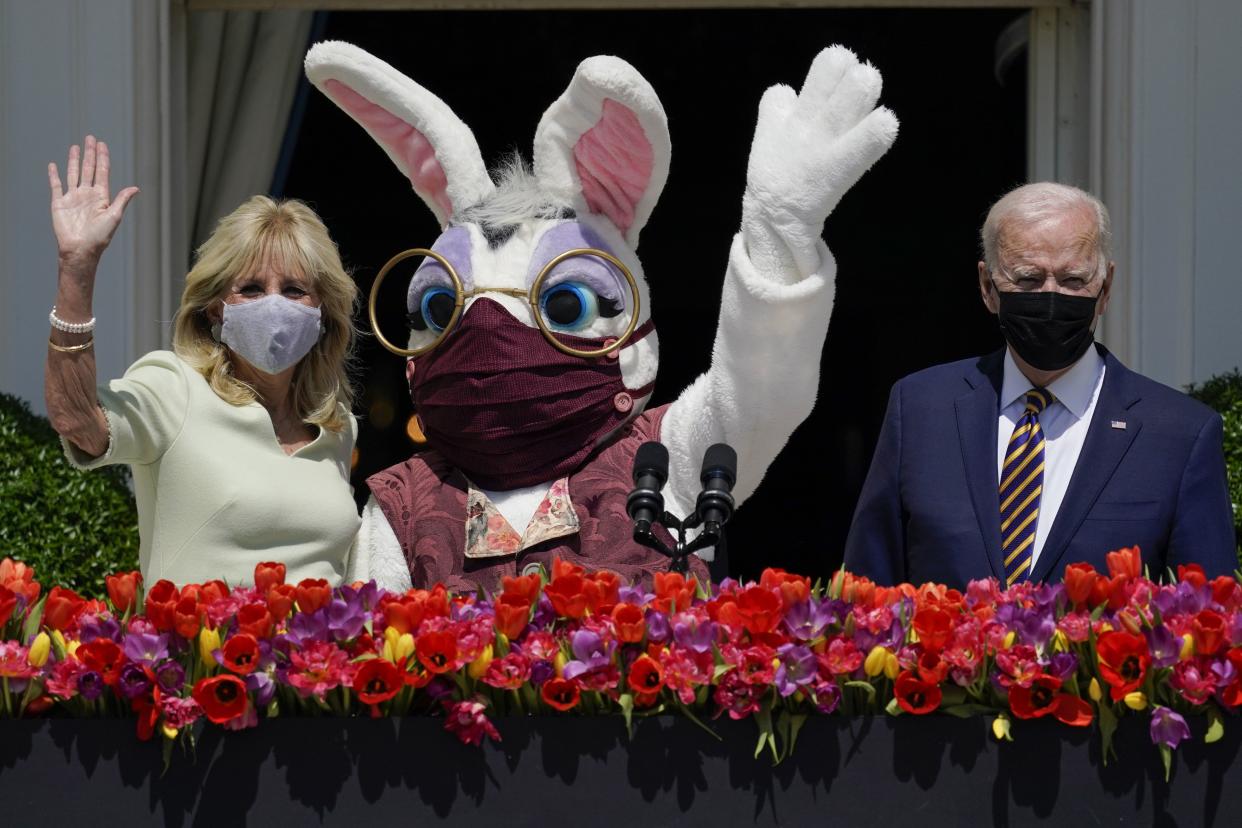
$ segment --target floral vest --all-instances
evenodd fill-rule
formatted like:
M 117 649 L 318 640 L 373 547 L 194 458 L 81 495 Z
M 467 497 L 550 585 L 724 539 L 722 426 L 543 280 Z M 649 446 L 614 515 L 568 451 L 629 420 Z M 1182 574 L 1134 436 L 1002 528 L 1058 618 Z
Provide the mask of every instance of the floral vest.
M 426 588 L 441 581 L 451 590 L 500 590 L 502 577 L 523 574 L 541 565 L 550 572 L 552 560 L 557 557 L 592 570 L 612 570 L 628 582 L 650 583 L 653 573 L 667 570 L 669 559 L 655 550 L 636 544 L 632 538 L 633 525 L 625 506 L 632 487 L 632 465 L 639 445 L 658 438 L 660 423 L 667 406 L 644 412 L 621 429 L 610 442 L 590 457 L 579 470 L 555 482 L 523 533 L 516 532 L 483 494 L 434 450 L 428 450 L 368 478 L 368 485 L 402 547 L 415 588 Z M 711 581 L 703 560 L 691 555 L 690 571 L 703 585 Z M 659 526 L 656 533 L 671 547 L 673 539 Z

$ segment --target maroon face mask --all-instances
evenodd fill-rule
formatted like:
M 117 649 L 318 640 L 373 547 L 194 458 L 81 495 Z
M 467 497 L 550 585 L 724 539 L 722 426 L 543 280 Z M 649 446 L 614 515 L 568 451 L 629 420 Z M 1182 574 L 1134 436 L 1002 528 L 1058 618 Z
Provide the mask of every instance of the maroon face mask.
M 604 438 L 630 416 L 635 401 L 650 393 L 652 385 L 630 391 L 624 385 L 618 359 L 607 356 L 589 359 L 564 354 L 552 346 L 538 329 L 523 324 L 492 299 L 478 298 L 444 342 L 431 352 L 415 359 L 411 395 L 428 442 L 479 487 L 502 491 L 553 481 L 578 469 Z M 561 336 L 566 345 L 584 350 L 604 348 L 606 340 Z M 626 345 L 636 343 L 654 328 L 650 320 L 638 328 Z

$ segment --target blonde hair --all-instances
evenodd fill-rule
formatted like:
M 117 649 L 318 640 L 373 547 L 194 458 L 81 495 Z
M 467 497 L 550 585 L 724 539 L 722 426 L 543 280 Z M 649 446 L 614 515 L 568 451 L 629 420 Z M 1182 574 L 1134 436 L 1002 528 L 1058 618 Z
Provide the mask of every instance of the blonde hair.
M 320 218 L 304 203 L 295 199 L 275 200 L 262 195 L 250 198 L 218 223 L 214 232 L 196 251 L 196 262 L 188 274 L 180 305 L 173 322 L 173 351 L 201 373 L 219 397 L 236 406 L 256 401 L 256 389 L 235 377 L 228 349 L 214 338 L 207 307 L 226 296 L 238 276 L 270 261 L 298 271 L 309 279 L 321 303 L 321 320 L 324 330 L 315 346 L 299 363 L 293 376 L 293 395 L 298 414 L 304 422 L 338 432 L 347 426 L 354 396 L 348 373 L 356 335 L 353 320 L 358 290 L 342 264 L 339 253 Z

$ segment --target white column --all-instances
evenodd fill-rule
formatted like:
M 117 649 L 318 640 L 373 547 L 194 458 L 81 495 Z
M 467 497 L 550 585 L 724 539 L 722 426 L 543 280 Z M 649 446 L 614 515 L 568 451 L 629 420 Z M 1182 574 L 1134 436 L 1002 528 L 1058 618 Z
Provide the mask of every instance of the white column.
M 114 190 L 133 183 L 142 188 L 99 267 L 95 297 L 97 362 L 101 379 L 120 375 L 137 356 L 164 343 L 173 305 L 167 273 L 184 270 L 185 255 L 175 247 L 184 212 L 171 198 L 176 147 L 171 101 L 181 97 L 172 88 L 177 57 L 171 36 L 183 14 L 179 0 L 0 0 L 0 265 L 0 390 L 26 398 L 37 412 L 44 410 L 42 381 L 48 331 L 47 314 L 55 296 L 56 256 L 48 209 L 47 162 L 56 161 L 63 171 L 68 145 L 81 142 L 88 131 L 109 142 Z

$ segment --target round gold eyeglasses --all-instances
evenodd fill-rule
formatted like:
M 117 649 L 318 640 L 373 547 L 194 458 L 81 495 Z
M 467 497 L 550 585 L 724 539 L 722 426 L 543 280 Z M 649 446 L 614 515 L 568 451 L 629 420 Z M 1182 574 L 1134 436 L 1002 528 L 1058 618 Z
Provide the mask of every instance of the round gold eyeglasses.
M 629 268 L 615 256 L 605 251 L 592 248 L 576 248 L 559 253 L 542 268 L 528 291 L 512 288 L 477 288 L 467 291 L 452 264 L 441 254 L 428 248 L 413 248 L 394 255 L 377 274 L 369 295 L 368 312 L 371 328 L 381 345 L 394 354 L 406 357 L 415 357 L 428 353 L 440 345 L 454 329 L 464 312 L 466 303 L 472 297 L 488 293 L 496 293 L 525 299 L 530 306 L 538 327 L 548 342 L 563 353 L 582 358 L 597 358 L 613 353 L 625 345 L 637 327 L 641 300 L 637 284 Z M 615 338 L 610 338 L 602 348 L 584 349 L 569 343 L 578 338 L 572 331 L 558 330 L 547 320 L 541 302 L 544 285 L 550 273 L 563 262 L 578 257 L 592 257 L 605 262 L 621 274 L 629 288 L 631 301 L 627 309 L 628 319 L 622 333 Z M 451 315 L 435 339 L 428 344 L 417 348 L 400 347 L 389 340 L 381 330 L 378 319 L 377 306 L 380 287 L 393 268 L 403 261 L 418 256 L 431 258 L 441 266 L 452 281 L 453 301 Z M 570 342 L 564 341 L 559 337 L 570 338 Z

